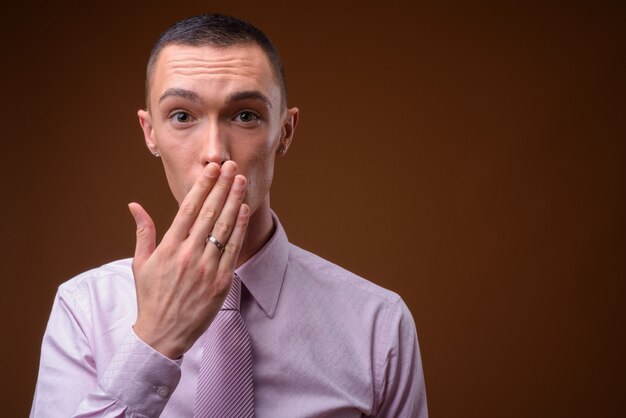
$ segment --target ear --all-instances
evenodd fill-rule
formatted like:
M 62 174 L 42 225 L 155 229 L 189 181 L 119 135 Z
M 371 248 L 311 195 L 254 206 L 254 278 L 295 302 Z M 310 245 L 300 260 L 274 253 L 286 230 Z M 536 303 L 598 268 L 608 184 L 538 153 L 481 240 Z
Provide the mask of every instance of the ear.
M 139 110 L 137 114 L 139 119 L 139 122 L 143 132 L 146 145 L 151 153 L 154 155 L 159 153 L 158 148 L 154 140 L 154 131 L 149 111 L 143 110 Z
M 279 145 L 276 153 L 280 156 L 284 156 L 287 152 L 293 139 L 295 130 L 298 122 L 299 116 L 299 109 L 296 107 L 292 107 L 294 108 L 287 109 L 284 121 Z

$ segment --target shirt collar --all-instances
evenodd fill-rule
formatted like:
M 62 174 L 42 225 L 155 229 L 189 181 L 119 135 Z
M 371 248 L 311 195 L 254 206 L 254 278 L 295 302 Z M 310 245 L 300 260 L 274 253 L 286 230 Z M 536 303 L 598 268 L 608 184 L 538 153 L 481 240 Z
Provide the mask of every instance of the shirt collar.
M 258 304 L 259 304 L 268 317 L 272 318 L 275 312 L 287 267 L 289 251 L 289 243 L 285 232 L 276 215 L 272 211 L 272 216 L 275 227 L 274 233 L 270 239 L 257 253 L 238 268 L 235 272 L 239 277 Z

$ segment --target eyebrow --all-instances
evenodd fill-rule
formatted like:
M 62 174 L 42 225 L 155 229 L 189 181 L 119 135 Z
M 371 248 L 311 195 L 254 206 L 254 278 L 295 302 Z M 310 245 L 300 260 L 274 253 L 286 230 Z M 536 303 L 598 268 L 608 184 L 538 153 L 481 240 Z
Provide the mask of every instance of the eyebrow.
M 195 102 L 202 102 L 201 97 L 194 91 L 181 88 L 169 88 L 161 95 L 159 99 L 159 103 L 160 103 L 169 97 L 177 97 L 181 98 Z
M 163 102 L 166 98 L 173 97 L 177 97 L 199 103 L 203 102 L 202 98 L 194 91 L 182 88 L 169 88 L 159 97 L 159 103 Z M 258 91 L 252 90 L 248 91 L 242 91 L 233 93 L 227 97 L 227 102 L 235 102 L 247 100 L 259 100 L 265 103 L 268 107 L 272 108 L 272 103 L 265 95 Z
M 261 92 L 252 90 L 253 91 L 247 91 L 237 92 L 232 94 L 228 96 L 227 101 L 230 102 L 234 102 L 246 100 L 259 100 L 265 103 L 268 107 L 272 107 L 271 101 L 263 94 Z

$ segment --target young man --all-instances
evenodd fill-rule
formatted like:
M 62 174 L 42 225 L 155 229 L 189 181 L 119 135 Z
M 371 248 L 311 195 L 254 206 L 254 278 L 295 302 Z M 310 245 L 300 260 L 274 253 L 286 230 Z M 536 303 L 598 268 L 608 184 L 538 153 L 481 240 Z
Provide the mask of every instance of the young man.
M 147 70 L 146 109 L 137 112 L 148 150 L 162 160 L 171 191 L 181 208 L 158 247 L 153 220 L 138 203 L 128 205 L 138 226 L 135 259 L 118 261 L 79 275 L 59 288 L 43 343 L 40 370 L 31 416 L 307 417 L 336 416 L 427 417 L 424 383 L 414 322 L 400 297 L 289 243 L 280 222 L 270 209 L 269 191 L 276 157 L 284 157 L 290 146 L 298 120 L 298 108 L 288 108 L 281 58 L 265 35 L 253 26 L 228 16 L 206 15 L 180 21 L 163 34 L 152 51 Z

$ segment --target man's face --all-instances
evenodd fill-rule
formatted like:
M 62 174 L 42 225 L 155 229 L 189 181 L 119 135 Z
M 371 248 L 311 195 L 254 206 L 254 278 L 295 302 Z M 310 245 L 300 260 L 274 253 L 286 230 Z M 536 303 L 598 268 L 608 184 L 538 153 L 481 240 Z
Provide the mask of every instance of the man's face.
M 254 43 L 226 47 L 169 45 L 162 50 L 154 66 L 149 96 L 150 110 L 138 112 L 147 145 L 151 152 L 160 152 L 169 185 L 176 200 L 181 203 L 207 163 L 233 160 L 238 164 L 239 172 L 247 177 L 248 187 L 245 201 L 253 213 L 262 205 L 269 205 L 269 190 L 272 180 L 275 156 L 288 149 L 297 121 L 298 109 L 284 109 L 280 90 L 268 59 L 262 49 Z

